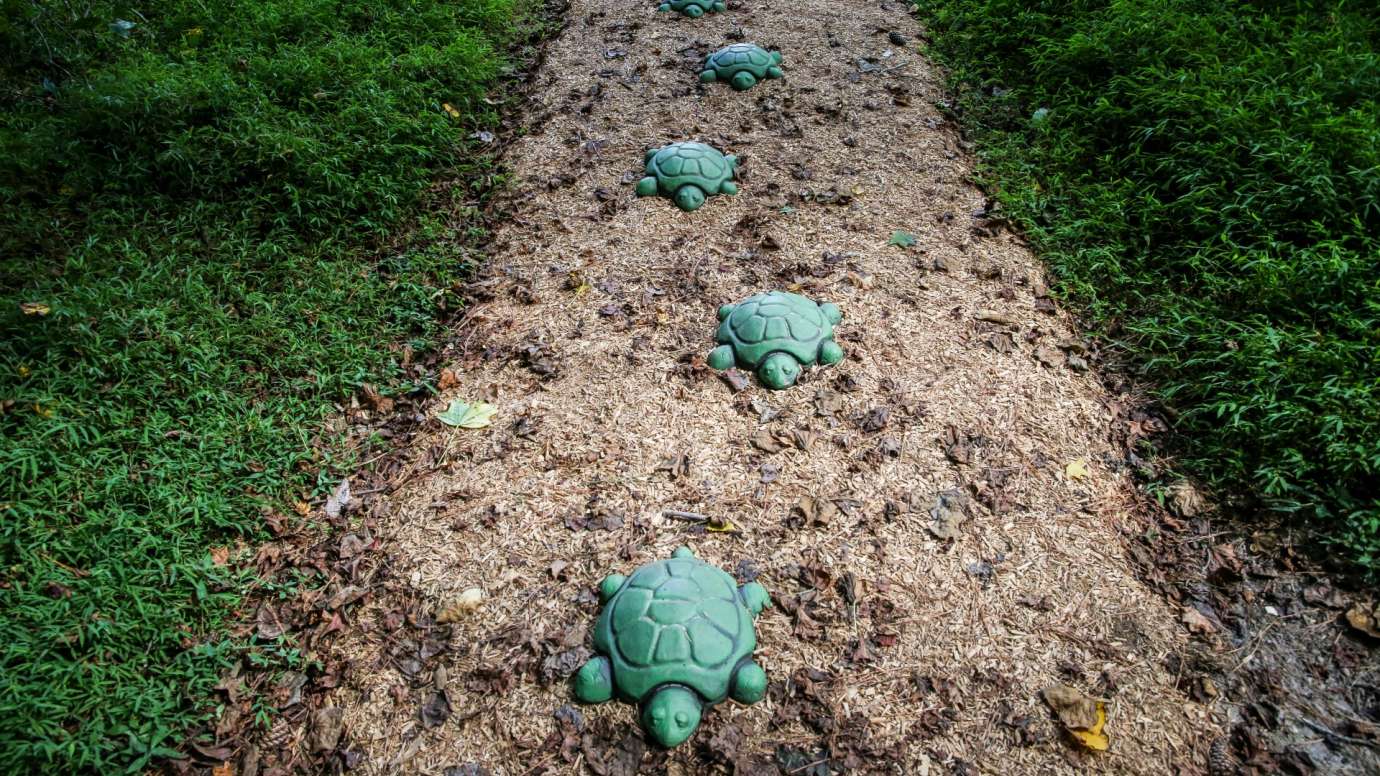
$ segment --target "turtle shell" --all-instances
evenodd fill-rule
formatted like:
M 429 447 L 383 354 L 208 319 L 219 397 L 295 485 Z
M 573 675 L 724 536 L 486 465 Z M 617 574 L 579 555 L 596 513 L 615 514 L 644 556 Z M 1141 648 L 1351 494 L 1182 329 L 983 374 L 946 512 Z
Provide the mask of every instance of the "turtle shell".
M 704 66 L 715 71 L 718 78 L 728 80 L 738 73 L 745 71 L 759 79 L 765 79 L 769 68 L 776 64 L 772 54 L 751 43 L 735 43 L 710 54 Z
M 669 144 L 659 149 L 646 161 L 646 173 L 655 176 L 661 193 L 673 196 L 683 185 L 692 184 L 697 186 L 707 194 L 718 194 L 721 184 L 731 179 L 735 167 L 721 152 L 703 143 L 695 142 L 679 142 Z
M 715 0 L 668 0 L 667 4 L 673 10 L 683 12 L 687 8 L 691 6 L 697 6 L 707 13 L 719 10 L 715 6 Z
M 660 684 L 675 683 L 691 687 L 712 705 L 727 696 L 733 674 L 742 660 L 751 655 L 756 645 L 751 613 L 745 604 L 732 577 L 720 569 L 694 557 L 675 557 L 646 564 L 633 573 L 605 606 L 594 630 L 594 648 L 611 659 L 615 684 L 620 695 L 633 702 L 644 701 Z
M 732 345 L 737 363 L 745 369 L 756 369 L 765 357 L 774 352 L 785 352 L 807 365 L 816 362 L 822 341 L 832 337 L 833 326 L 817 303 L 799 295 L 787 292 L 772 291 L 750 297 L 735 305 L 730 315 L 721 322 L 717 335 L 718 343 Z

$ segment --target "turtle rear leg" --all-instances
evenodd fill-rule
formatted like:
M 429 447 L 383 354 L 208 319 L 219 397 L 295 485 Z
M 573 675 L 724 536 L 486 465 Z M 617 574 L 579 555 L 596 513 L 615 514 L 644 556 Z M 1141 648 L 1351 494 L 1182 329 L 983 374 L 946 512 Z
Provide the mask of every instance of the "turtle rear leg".
M 770 596 L 764 586 L 756 582 L 750 582 L 740 587 L 740 594 L 745 604 L 755 618 L 762 610 L 771 606 Z
M 735 195 L 738 191 L 737 185 L 732 181 L 725 181 L 720 184 L 719 192 L 726 195 Z
M 726 12 L 727 7 L 725 2 L 716 2 L 712 4 L 712 9 L 716 12 Z
M 704 14 L 704 10 L 697 5 L 688 5 L 684 10 L 684 13 L 692 18 L 699 18 Z
M 767 687 L 767 677 L 763 668 L 754 661 L 748 661 L 739 666 L 732 679 L 730 691 L 731 697 L 740 703 L 747 704 L 755 703 L 764 697 Z
M 734 89 L 738 91 L 743 91 L 751 88 L 758 81 L 750 72 L 742 71 L 733 76 L 731 80 L 731 84 Z
M 601 603 L 607 603 L 612 597 L 622 586 L 626 580 L 625 575 L 613 574 L 605 577 L 601 582 L 599 588 L 599 594 Z
M 784 77 L 784 73 L 781 67 L 777 66 L 770 66 L 767 71 L 767 77 L 771 79 L 779 79 Z
M 578 700 L 587 703 L 596 704 L 608 701 L 613 697 L 613 683 L 611 660 L 604 656 L 595 656 L 583 665 L 576 674 L 574 682 L 574 691 Z
M 734 366 L 735 360 L 733 349 L 731 345 L 721 345 L 712 350 L 706 361 L 711 368 L 721 371 L 728 369 Z
M 716 80 L 717 76 L 716 72 L 712 69 L 706 69 L 700 73 L 700 81 L 706 83 L 714 82 Z

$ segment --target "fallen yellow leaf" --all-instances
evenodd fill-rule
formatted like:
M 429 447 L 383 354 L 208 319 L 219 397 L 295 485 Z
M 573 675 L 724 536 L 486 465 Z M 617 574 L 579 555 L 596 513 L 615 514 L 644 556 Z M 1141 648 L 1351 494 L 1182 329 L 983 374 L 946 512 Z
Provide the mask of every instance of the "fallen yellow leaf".
M 723 518 L 711 517 L 705 524 L 706 531 L 713 532 L 733 532 L 737 531 L 736 526 L 730 521 Z
M 1085 460 L 1081 459 L 1077 459 L 1068 463 L 1065 468 L 1065 473 L 1068 478 L 1075 480 L 1082 480 L 1088 478 L 1090 474 Z
M 442 107 L 445 112 L 453 118 L 458 119 L 462 116 L 460 113 L 455 107 L 448 103 L 443 103 Z
M 1106 721 L 1105 705 L 1097 701 L 1096 706 L 1097 719 L 1093 727 L 1085 730 L 1069 728 L 1068 732 L 1079 742 L 1090 749 L 1097 751 L 1106 751 L 1109 747 L 1109 737 L 1102 731 Z
M 51 312 L 51 308 L 46 304 L 39 302 L 26 302 L 19 305 L 23 314 L 31 316 L 46 316 Z
M 1056 714 L 1066 730 L 1076 741 L 1090 749 L 1103 752 L 1109 748 L 1109 738 L 1104 731 L 1106 720 L 1106 710 L 1103 702 L 1094 700 L 1075 688 L 1065 685 L 1053 685 L 1042 691 L 1044 700 Z

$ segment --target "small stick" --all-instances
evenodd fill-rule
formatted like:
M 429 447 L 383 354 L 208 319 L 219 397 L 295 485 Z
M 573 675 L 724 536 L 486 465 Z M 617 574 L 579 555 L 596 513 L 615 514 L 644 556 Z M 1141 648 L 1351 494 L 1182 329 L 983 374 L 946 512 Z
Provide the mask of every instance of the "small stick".
M 689 522 L 704 523 L 708 522 L 709 518 L 702 514 L 677 510 L 666 510 L 662 512 L 663 517 L 681 520 Z
M 1380 743 L 1358 738 L 1348 736 L 1340 734 L 1321 724 L 1299 715 L 1294 716 L 1306 726 L 1327 737 L 1355 745 L 1369 747 L 1373 748 L 1380 747 Z

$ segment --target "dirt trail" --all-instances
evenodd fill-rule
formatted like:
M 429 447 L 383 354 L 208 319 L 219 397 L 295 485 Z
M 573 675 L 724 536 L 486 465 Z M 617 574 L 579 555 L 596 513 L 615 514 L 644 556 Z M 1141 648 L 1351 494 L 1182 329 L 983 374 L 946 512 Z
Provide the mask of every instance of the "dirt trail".
M 666 755 L 648 752 L 645 767 L 692 774 L 735 759 L 742 773 L 821 772 L 812 761 L 828 746 L 839 760 L 902 773 L 1201 772 L 1217 730 L 1206 711 L 1177 690 L 1164 659 L 1184 646 L 1179 612 L 1139 584 L 1121 547 L 1134 492 L 1110 439 L 1108 397 L 1092 375 L 1068 367 L 1058 344 L 1076 336 L 1068 317 L 1037 306 L 1042 269 L 1019 240 L 982 217 L 983 195 L 966 182 L 972 163 L 933 104 L 941 96 L 932 66 L 888 34 L 915 35 L 903 5 L 802 0 L 770 6 L 754 2 L 694 21 L 624 0 L 574 0 L 566 29 L 537 75 L 534 131 L 511 147 L 515 211 L 499 230 L 483 287 L 490 295 L 457 328 L 456 384 L 442 398 L 489 399 L 500 411 L 487 431 L 438 428 L 418 444 L 411 481 L 376 508 L 391 575 L 410 582 L 433 612 L 473 585 L 487 592 L 480 613 L 429 633 L 418 663 L 400 652 L 401 624 L 384 601 L 362 611 L 363 632 L 339 643 L 356 668 L 335 698 L 366 773 L 435 773 L 473 761 L 493 773 L 578 772 L 604 749 L 633 748 L 634 710 L 620 703 L 581 708 L 585 740 L 552 714 L 572 700 L 561 677 L 578 666 L 597 607 L 591 589 L 609 571 L 625 572 L 688 543 L 705 559 L 762 580 L 779 604 L 759 619 L 759 656 L 774 684 L 767 700 L 749 708 L 726 702 L 708 715 L 694 741 Z M 736 390 L 704 368 L 720 305 L 771 288 L 790 288 L 842 307 L 843 364 L 810 372 L 790 391 Z M 701 140 L 743 158 L 741 192 L 684 215 L 667 200 L 634 198 L 645 148 L 680 139 Z M 786 76 L 743 93 L 696 83 L 695 68 L 709 51 L 739 39 L 784 51 Z M 1111 751 L 1088 756 L 1059 735 L 1038 693 L 1056 682 L 1108 699 Z M 930 507 L 945 490 L 968 494 L 967 518 L 952 541 L 935 538 Z M 428 728 L 419 713 L 438 666 L 450 701 L 448 720 Z M 669 508 L 730 520 L 742 532 L 726 535 L 662 515 Z M 909 250 L 887 244 L 897 229 L 917 236 Z M 806 526 L 796 505 L 821 504 Z M 1086 462 L 1085 479 L 1065 471 L 1072 461 Z

